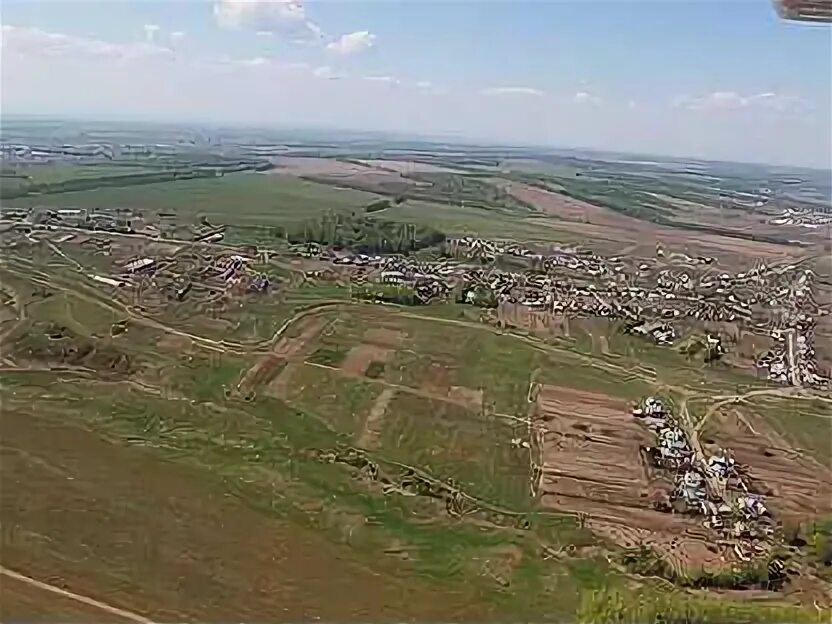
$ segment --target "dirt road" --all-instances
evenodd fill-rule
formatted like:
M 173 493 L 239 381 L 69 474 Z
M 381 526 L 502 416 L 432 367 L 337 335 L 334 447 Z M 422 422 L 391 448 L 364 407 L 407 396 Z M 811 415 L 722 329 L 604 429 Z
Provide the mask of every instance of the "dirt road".
M 144 624 L 152 624 L 153 621 L 138 614 L 122 609 L 113 606 L 98 600 L 69 591 L 37 580 L 0 565 L 0 574 L 43 591 L 61 596 L 86 605 L 91 606 L 103 612 L 121 619 L 137 622 Z

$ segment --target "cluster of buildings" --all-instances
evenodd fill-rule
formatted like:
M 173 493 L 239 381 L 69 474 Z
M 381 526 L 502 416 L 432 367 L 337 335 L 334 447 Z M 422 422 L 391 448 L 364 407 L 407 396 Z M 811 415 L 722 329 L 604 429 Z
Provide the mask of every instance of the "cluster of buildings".
M 822 387 L 829 385 L 830 380 L 818 371 L 814 347 L 814 319 L 806 314 L 799 314 L 791 327 L 771 329 L 771 335 L 777 342 L 774 347 L 761 355 L 757 361 L 757 367 L 765 372 L 771 381 L 797 386 Z
M 2 219 L 16 222 L 19 229 L 27 230 L 50 229 L 60 227 L 77 228 L 98 231 L 111 231 L 117 233 L 134 233 L 135 231 L 131 223 L 130 214 L 125 212 L 91 211 L 84 209 L 70 208 L 62 209 L 36 209 L 32 210 L 18 209 L 3 209 Z
M 152 238 L 175 237 L 176 231 L 175 215 L 168 213 L 159 213 L 148 219 L 126 208 L 89 210 L 82 208 L 36 208 L 32 209 L 4 209 L 2 215 L 3 220 L 13 221 L 16 229 L 25 232 L 71 228 L 103 233 L 140 235 Z M 189 240 L 204 243 L 216 243 L 222 241 L 225 235 L 225 226 L 215 227 L 204 223 L 190 228 Z
M 633 415 L 656 435 L 656 445 L 643 449 L 653 465 L 673 475 L 673 489 L 670 495 L 670 509 L 705 517 L 704 524 L 723 538 L 730 541 L 738 558 L 746 561 L 767 551 L 776 525 L 761 496 L 751 491 L 741 468 L 727 452 L 722 451 L 708 457 L 694 448 L 686 432 L 674 417 L 670 408 L 659 398 L 647 397 L 639 407 L 634 408 Z
M 778 216 L 769 220 L 769 224 L 776 225 L 798 226 L 809 229 L 815 229 L 832 224 L 832 214 L 817 212 L 806 210 L 797 210 L 790 208 L 786 208 L 785 211 Z
M 768 303 L 776 313 L 768 326 L 757 328 L 775 339 L 775 345 L 758 359 L 757 364 L 758 368 L 766 372 L 769 379 L 776 382 L 798 386 L 820 387 L 829 385 L 830 380 L 818 370 L 814 349 L 816 317 L 830 313 L 829 309 L 819 306 L 813 296 L 813 284 L 814 274 L 809 270 L 798 271 L 796 266 L 786 267 L 793 276 L 787 283 L 780 285 Z
M 90 276 L 95 280 L 108 285 L 130 288 L 121 290 L 119 296 L 130 298 L 131 302 L 144 307 L 165 306 L 172 302 L 191 300 L 206 302 L 216 301 L 229 295 L 256 294 L 268 292 L 272 287 L 272 278 L 251 268 L 253 259 L 239 254 L 199 252 L 193 252 L 167 257 L 136 257 L 122 263 L 118 277 Z
M 186 254 L 173 260 L 167 258 L 143 257 L 134 258 L 120 265 L 120 276 L 114 277 L 91 274 L 93 280 L 103 284 L 120 288 L 131 286 L 135 294 L 139 293 L 139 303 L 144 304 L 152 299 L 152 289 L 162 293 L 167 300 L 184 301 L 193 293 L 194 286 L 210 295 L 231 292 L 265 293 L 271 288 L 271 277 L 249 269 L 250 258 L 234 254 L 202 255 Z

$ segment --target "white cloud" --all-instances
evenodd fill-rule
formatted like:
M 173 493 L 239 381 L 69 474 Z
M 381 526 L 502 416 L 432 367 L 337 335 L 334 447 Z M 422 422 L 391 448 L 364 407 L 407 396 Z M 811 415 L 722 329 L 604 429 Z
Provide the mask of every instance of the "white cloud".
M 748 98 L 742 96 L 735 92 L 729 91 L 714 92 L 694 102 L 694 107 L 710 110 L 733 110 L 747 106 L 749 102 Z
M 544 95 L 543 91 L 535 88 L 527 87 L 496 87 L 482 90 L 481 93 L 485 95 L 493 95 L 497 96 L 504 95 L 514 95 L 540 97 Z
M 701 96 L 694 97 L 685 95 L 674 98 L 672 102 L 673 107 L 696 111 L 714 112 L 735 111 L 743 109 L 752 110 L 764 110 L 780 112 L 805 108 L 806 102 L 798 96 L 768 92 L 750 95 L 745 95 L 732 91 L 717 91 Z
M 351 55 L 365 51 L 374 46 L 376 36 L 368 31 L 356 31 L 342 36 L 326 46 L 328 50 L 341 55 Z
M 417 81 L 415 84 L 416 87 L 420 89 L 428 89 L 432 88 L 433 84 L 429 81 L 423 80 L 421 81 Z
M 322 35 L 319 26 L 307 19 L 305 8 L 302 2 L 295 0 L 214 0 L 214 16 L 219 26 L 228 29 L 253 29 L 259 34 L 279 32 L 300 39 L 319 39 Z
M 169 48 L 148 42 L 115 43 L 45 31 L 37 28 L 2 25 L 2 43 L 4 51 L 18 57 L 41 58 L 120 60 L 132 60 L 151 57 L 170 57 L 173 53 Z M 150 32 L 156 32 L 151 27 Z
M 631 110 L 635 110 L 638 106 L 636 101 L 632 99 L 629 99 L 627 103 L 627 108 Z
M 176 43 L 181 41 L 185 38 L 186 34 L 182 31 L 172 31 L 169 35 L 171 42 Z
M 153 24 L 145 24 L 143 27 L 146 42 L 151 44 L 154 43 L 156 35 L 160 29 L 159 25 Z
M 583 91 L 577 92 L 574 96 L 574 101 L 580 104 L 584 104 L 599 105 L 602 103 L 602 99 L 599 97 L 590 93 Z

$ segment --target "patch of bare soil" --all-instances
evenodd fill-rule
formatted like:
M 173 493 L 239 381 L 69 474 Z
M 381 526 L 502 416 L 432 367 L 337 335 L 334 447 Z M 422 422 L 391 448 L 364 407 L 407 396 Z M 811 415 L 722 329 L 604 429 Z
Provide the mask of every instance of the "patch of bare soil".
M 273 354 L 279 357 L 290 358 L 298 355 L 303 351 L 307 351 L 307 345 L 319 335 L 326 323 L 326 319 L 318 316 L 304 318 L 300 323 L 300 334 L 296 337 L 281 337 L 275 344 L 272 350 Z
M 442 362 L 432 359 L 428 365 L 421 372 L 420 389 L 433 396 L 447 397 L 451 387 L 451 381 L 454 376 L 454 371 L 449 366 Z
M 476 571 L 481 575 L 493 579 L 500 585 L 504 587 L 510 586 L 516 568 L 522 563 L 523 557 L 523 552 L 519 547 L 512 545 L 494 547 L 486 551 L 483 556 L 477 559 L 474 563 L 479 569 Z
M 161 351 L 167 351 L 181 354 L 190 352 L 192 348 L 192 339 L 188 337 L 174 334 L 166 333 L 156 343 L 157 348 Z
M 403 342 L 404 336 L 403 332 L 391 328 L 379 327 L 374 327 L 368 329 L 364 334 L 364 339 L 367 343 L 371 343 L 387 347 L 398 347 Z
M 282 336 L 272 347 L 272 351 L 264 356 L 243 374 L 236 387 L 241 391 L 245 391 L 264 383 L 268 383 L 284 361 L 302 357 L 310 353 L 314 348 L 314 342 L 320 334 L 326 322 L 325 318 L 319 316 L 305 317 L 300 322 L 300 333 L 295 337 Z
M 730 450 L 736 461 L 748 467 L 752 483 L 766 495 L 767 504 L 780 516 L 790 516 L 802 519 L 832 514 L 832 470 L 792 446 L 761 418 L 734 409 L 715 414 L 717 428 L 712 437 L 715 444 Z
M 649 506 L 652 500 L 663 497 L 670 485 L 653 475 L 641 459 L 640 446 L 650 442 L 650 432 L 633 420 L 626 402 L 602 395 L 553 386 L 542 385 L 538 394 L 536 418 L 545 428 L 542 449 L 543 475 L 540 491 L 541 502 L 544 507 L 586 514 L 587 525 L 603 537 L 625 547 L 634 547 L 644 543 L 653 547 L 676 565 L 697 569 L 722 564 L 724 554 L 711 545 L 711 539 L 700 524 L 688 518 L 658 511 Z
M 302 365 L 296 362 L 289 362 L 269 384 L 266 389 L 266 395 L 276 398 L 283 399 L 288 398 L 292 379 L 295 373 Z
M 340 365 L 340 369 L 347 374 L 357 376 L 362 376 L 373 361 L 385 363 L 392 359 L 393 351 L 384 348 L 369 344 L 362 344 L 351 348 Z
M 608 522 L 590 519 L 586 524 L 596 535 L 627 548 L 637 548 L 644 544 L 658 554 L 680 574 L 694 570 L 716 570 L 728 564 L 728 559 L 722 549 L 711 542 L 711 538 L 702 527 L 702 530 L 690 529 L 680 535 L 672 524 L 667 524 L 660 530 L 638 526 L 626 526 L 616 522 Z
M 389 404 L 396 394 L 396 388 L 386 387 L 379 395 L 376 399 L 366 419 L 363 427 L 356 441 L 357 446 L 364 448 L 371 449 L 375 447 L 382 428 L 386 411 Z
M 483 394 L 482 390 L 478 390 L 461 386 L 450 386 L 447 397 L 449 401 L 459 404 L 467 408 L 478 411 L 482 408 L 482 404 Z

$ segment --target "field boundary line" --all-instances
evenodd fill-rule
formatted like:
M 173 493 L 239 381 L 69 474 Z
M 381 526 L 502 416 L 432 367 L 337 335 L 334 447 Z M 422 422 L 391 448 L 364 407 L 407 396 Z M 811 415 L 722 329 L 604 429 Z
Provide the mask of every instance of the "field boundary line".
M 153 620 L 132 612 L 109 605 L 105 603 L 37 580 L 9 569 L 4 566 L 0 565 L 0 574 L 4 575 L 19 581 L 49 592 L 57 594 L 96 608 L 132 621 L 144 624 L 154 624 Z

